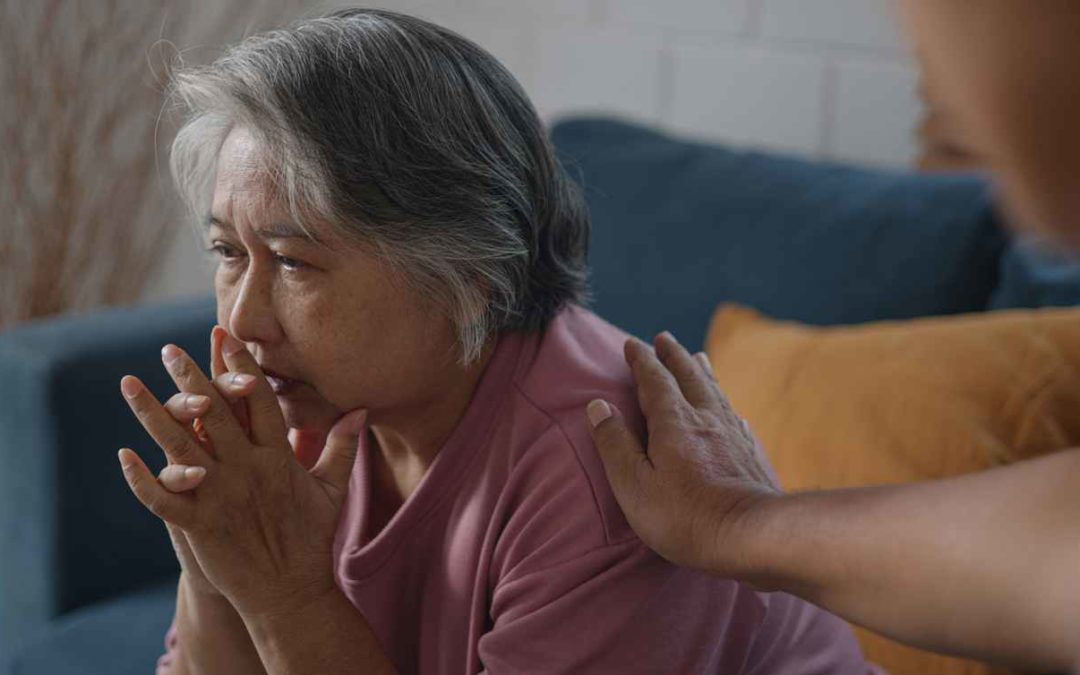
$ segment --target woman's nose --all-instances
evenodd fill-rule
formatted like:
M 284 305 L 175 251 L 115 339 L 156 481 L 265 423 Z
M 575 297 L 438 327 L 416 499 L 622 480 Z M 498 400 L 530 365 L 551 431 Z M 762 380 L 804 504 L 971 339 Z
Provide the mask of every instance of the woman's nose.
M 280 337 L 281 331 L 274 309 L 271 289 L 260 283 L 258 278 L 251 274 L 250 269 L 242 284 L 238 287 L 229 313 L 227 325 L 230 333 L 235 337 L 245 343 L 272 343 Z

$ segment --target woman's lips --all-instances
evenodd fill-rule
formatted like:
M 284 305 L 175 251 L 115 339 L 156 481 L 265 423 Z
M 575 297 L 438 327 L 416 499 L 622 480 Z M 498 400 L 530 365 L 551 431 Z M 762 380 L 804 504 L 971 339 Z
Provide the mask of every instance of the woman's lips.
M 280 396 L 286 396 L 300 385 L 300 381 L 285 377 L 271 371 L 264 371 L 268 382 L 275 395 Z

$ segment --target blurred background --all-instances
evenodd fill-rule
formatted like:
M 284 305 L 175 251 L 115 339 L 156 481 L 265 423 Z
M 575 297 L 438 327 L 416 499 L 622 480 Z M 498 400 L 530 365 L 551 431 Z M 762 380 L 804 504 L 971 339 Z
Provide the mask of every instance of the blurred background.
M 297 0 L 246 0 L 170 2 L 132 0 L 0 1 L 0 129 L 5 149 L 0 165 L 0 200 L 5 210 L 0 241 L 0 327 L 47 315 L 207 294 L 211 287 L 207 263 L 174 198 L 165 156 L 175 121 L 164 109 L 162 94 L 174 64 L 211 61 L 223 46 L 253 32 L 346 4 Z M 958 159 L 940 139 L 916 131 L 936 130 L 915 69 L 887 0 L 383 0 L 378 6 L 420 15 L 459 31 L 489 49 L 517 75 L 548 122 L 572 113 L 610 113 L 692 137 L 806 157 L 870 166 L 941 168 Z

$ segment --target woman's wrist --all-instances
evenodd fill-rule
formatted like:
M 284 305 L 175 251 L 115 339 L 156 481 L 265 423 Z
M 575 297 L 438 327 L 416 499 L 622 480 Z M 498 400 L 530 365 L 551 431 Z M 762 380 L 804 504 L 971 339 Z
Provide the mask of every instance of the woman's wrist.
M 264 669 L 241 617 L 226 597 L 205 584 L 192 583 L 192 579 L 182 572 L 179 586 L 176 620 L 181 656 L 189 673 L 227 672 L 248 675 L 266 673 Z
M 214 599 L 223 602 L 228 602 L 226 598 L 214 587 L 207 581 L 193 576 L 183 569 L 180 575 L 180 586 L 183 592 L 187 593 L 191 596 L 198 596 L 199 598 Z

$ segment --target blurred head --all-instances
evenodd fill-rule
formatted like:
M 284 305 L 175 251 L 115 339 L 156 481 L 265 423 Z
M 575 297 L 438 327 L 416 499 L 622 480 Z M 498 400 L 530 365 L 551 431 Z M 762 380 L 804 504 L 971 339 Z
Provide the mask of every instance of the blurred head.
M 1069 0 L 900 0 L 918 55 L 941 100 L 943 112 L 965 131 L 972 149 L 995 174 L 1008 207 L 1016 214 L 1015 223 L 1080 251 L 1080 3 Z
M 461 36 L 418 19 L 383 11 L 348 10 L 247 39 L 210 66 L 179 72 L 174 93 L 188 116 L 172 147 L 171 164 L 176 182 L 220 258 L 215 280 L 219 322 L 247 345 L 273 376 L 290 427 L 322 424 L 345 409 L 418 405 L 445 385 L 439 375 L 452 376 L 475 363 L 494 336 L 503 331 L 540 330 L 565 304 L 579 300 L 584 291 L 588 222 L 582 200 L 557 163 L 538 117 L 517 82 L 494 58 Z

